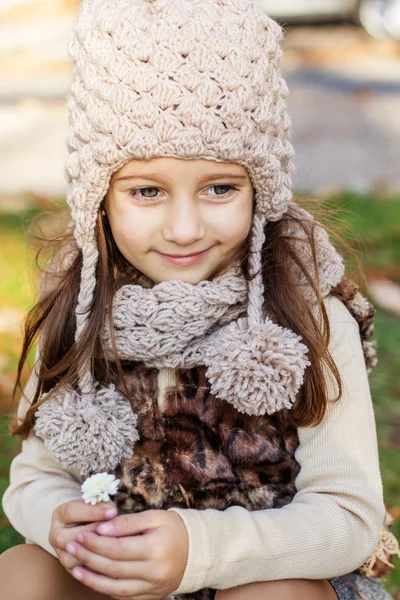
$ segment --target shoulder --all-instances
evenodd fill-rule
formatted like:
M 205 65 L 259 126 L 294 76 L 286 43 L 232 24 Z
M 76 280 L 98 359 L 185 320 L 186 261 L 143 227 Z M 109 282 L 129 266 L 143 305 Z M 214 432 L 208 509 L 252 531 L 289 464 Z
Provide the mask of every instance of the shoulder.
M 359 326 L 357 321 L 351 313 L 344 302 L 337 297 L 332 295 L 328 295 L 323 300 L 323 302 L 327 315 L 331 332 L 338 332 L 344 330 L 355 333 L 359 338 Z M 321 326 L 323 322 L 322 312 L 316 303 L 312 307 L 312 312 L 314 317 Z
M 327 313 L 329 325 L 329 333 L 328 350 L 340 374 L 342 382 L 345 388 L 349 386 L 352 387 L 354 382 L 360 383 L 360 380 L 367 380 L 367 370 L 362 339 L 359 324 L 355 317 L 351 313 L 344 302 L 335 296 L 330 295 L 322 300 Z M 318 307 L 314 305 L 313 310 L 314 316 L 319 323 L 322 330 L 322 314 Z M 336 387 L 333 377 L 329 370 L 326 374 L 326 378 L 333 387 Z
M 343 397 L 348 399 L 360 396 L 369 397 L 368 374 L 359 324 L 342 301 L 334 296 L 329 296 L 324 299 L 324 305 L 327 313 L 329 324 L 329 334 L 328 351 L 334 362 L 341 378 Z M 323 369 L 329 397 L 335 399 L 338 393 L 337 383 L 331 371 L 324 364 Z M 313 310 L 316 318 L 322 314 L 314 306 Z
M 326 309 L 329 317 L 333 319 L 348 319 L 352 321 L 356 322 L 354 318 L 344 303 L 336 296 L 330 294 L 323 298 L 323 302 Z M 315 302 L 312 306 L 312 311 L 315 317 L 320 314 L 318 306 Z

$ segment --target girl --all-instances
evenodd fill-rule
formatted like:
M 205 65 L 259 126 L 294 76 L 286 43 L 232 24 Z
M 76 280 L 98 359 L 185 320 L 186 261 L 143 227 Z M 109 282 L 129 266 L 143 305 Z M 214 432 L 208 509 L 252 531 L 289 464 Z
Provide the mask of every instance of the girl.
M 344 276 L 343 262 L 321 225 L 291 199 L 292 147 L 289 141 L 290 125 L 285 106 L 286 87 L 279 72 L 281 29 L 250 0 L 83 0 L 70 48 L 75 64 L 70 105 L 69 157 L 66 169 L 72 224 L 42 281 L 40 300 L 28 317 L 19 375 L 35 336 L 40 333 L 38 359 L 21 404 L 16 432 L 24 437 L 22 452 L 12 462 L 10 484 L 2 500 L 8 518 L 30 543 L 8 550 L 0 560 L 3 594 L 23 600 L 63 598 L 208 599 L 386 599 L 390 597 L 375 577 L 396 547 L 388 532 L 379 533 L 385 516 L 367 371 L 374 365 L 374 352 L 370 342 L 372 308 Z M 111 472 L 121 480 L 113 503 L 85 505 L 79 487 L 87 476 L 97 472 Z

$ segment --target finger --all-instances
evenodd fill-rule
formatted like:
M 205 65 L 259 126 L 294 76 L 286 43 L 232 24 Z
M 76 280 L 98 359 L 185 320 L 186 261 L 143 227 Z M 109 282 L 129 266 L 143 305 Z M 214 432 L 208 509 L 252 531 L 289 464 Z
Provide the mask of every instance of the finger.
M 142 577 L 145 563 L 138 561 L 116 561 L 107 557 L 101 556 L 92 552 L 77 542 L 71 542 L 67 544 L 67 552 L 73 555 L 73 557 L 79 561 L 79 564 L 85 566 L 91 570 L 115 579 L 138 579 Z
M 116 580 L 101 574 L 92 572 L 84 567 L 75 567 L 72 571 L 72 575 L 83 584 L 100 593 L 110 596 L 125 597 L 142 595 L 150 591 L 151 586 L 146 582 L 140 580 L 128 579 L 122 579 Z
M 122 561 L 147 561 L 150 557 L 146 551 L 147 545 L 144 543 L 143 536 L 121 537 L 118 538 L 102 536 L 88 531 L 82 531 L 77 535 L 76 540 L 83 546 L 92 552 L 101 556 L 107 557 L 113 560 Z
M 117 508 L 111 503 L 100 503 L 94 506 L 87 504 L 81 499 L 77 499 L 63 504 L 55 510 L 55 518 L 59 523 L 66 524 L 86 523 L 106 520 L 115 517 L 117 514 Z
M 50 543 L 56 551 L 61 550 L 65 550 L 66 546 L 69 541 L 75 541 L 77 537 L 80 532 L 89 531 L 94 532 L 96 527 L 97 527 L 98 523 L 90 523 L 85 525 L 73 527 L 69 527 L 62 525 L 53 526 L 50 533 L 49 538 Z
M 67 552 L 62 550 L 57 551 L 57 556 L 62 566 L 68 571 L 72 571 L 72 569 L 80 564 L 78 560 L 73 556 Z
M 164 511 L 156 510 L 148 510 L 144 512 L 121 515 L 116 517 L 98 526 L 95 530 L 102 535 L 110 535 L 116 537 L 131 536 L 140 534 L 156 527 L 160 517 L 157 513 L 161 513 Z

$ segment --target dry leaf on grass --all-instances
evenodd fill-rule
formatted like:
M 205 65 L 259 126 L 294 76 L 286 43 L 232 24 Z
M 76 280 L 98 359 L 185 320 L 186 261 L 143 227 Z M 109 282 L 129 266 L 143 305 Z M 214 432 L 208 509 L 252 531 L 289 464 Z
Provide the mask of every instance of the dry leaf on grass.
M 388 280 L 375 280 L 369 282 L 369 291 L 373 301 L 381 308 L 398 316 L 400 316 L 400 285 Z

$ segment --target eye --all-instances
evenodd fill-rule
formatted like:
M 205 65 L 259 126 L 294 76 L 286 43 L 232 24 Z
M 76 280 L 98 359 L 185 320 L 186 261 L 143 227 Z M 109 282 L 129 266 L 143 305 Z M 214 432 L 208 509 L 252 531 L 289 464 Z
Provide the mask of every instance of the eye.
M 216 193 L 217 194 L 210 194 L 218 197 L 226 196 L 230 193 L 229 192 L 234 190 L 238 190 L 238 188 L 232 185 L 228 184 L 218 184 L 211 186 L 206 189 L 214 189 Z
M 141 187 L 143 188 L 138 188 L 129 190 L 129 195 L 134 198 L 137 199 L 145 200 L 149 200 L 157 198 L 157 192 L 160 191 L 159 188 L 155 187 Z M 137 194 L 137 192 L 141 192 L 141 195 Z M 148 196 L 147 194 L 150 190 L 150 194 Z

